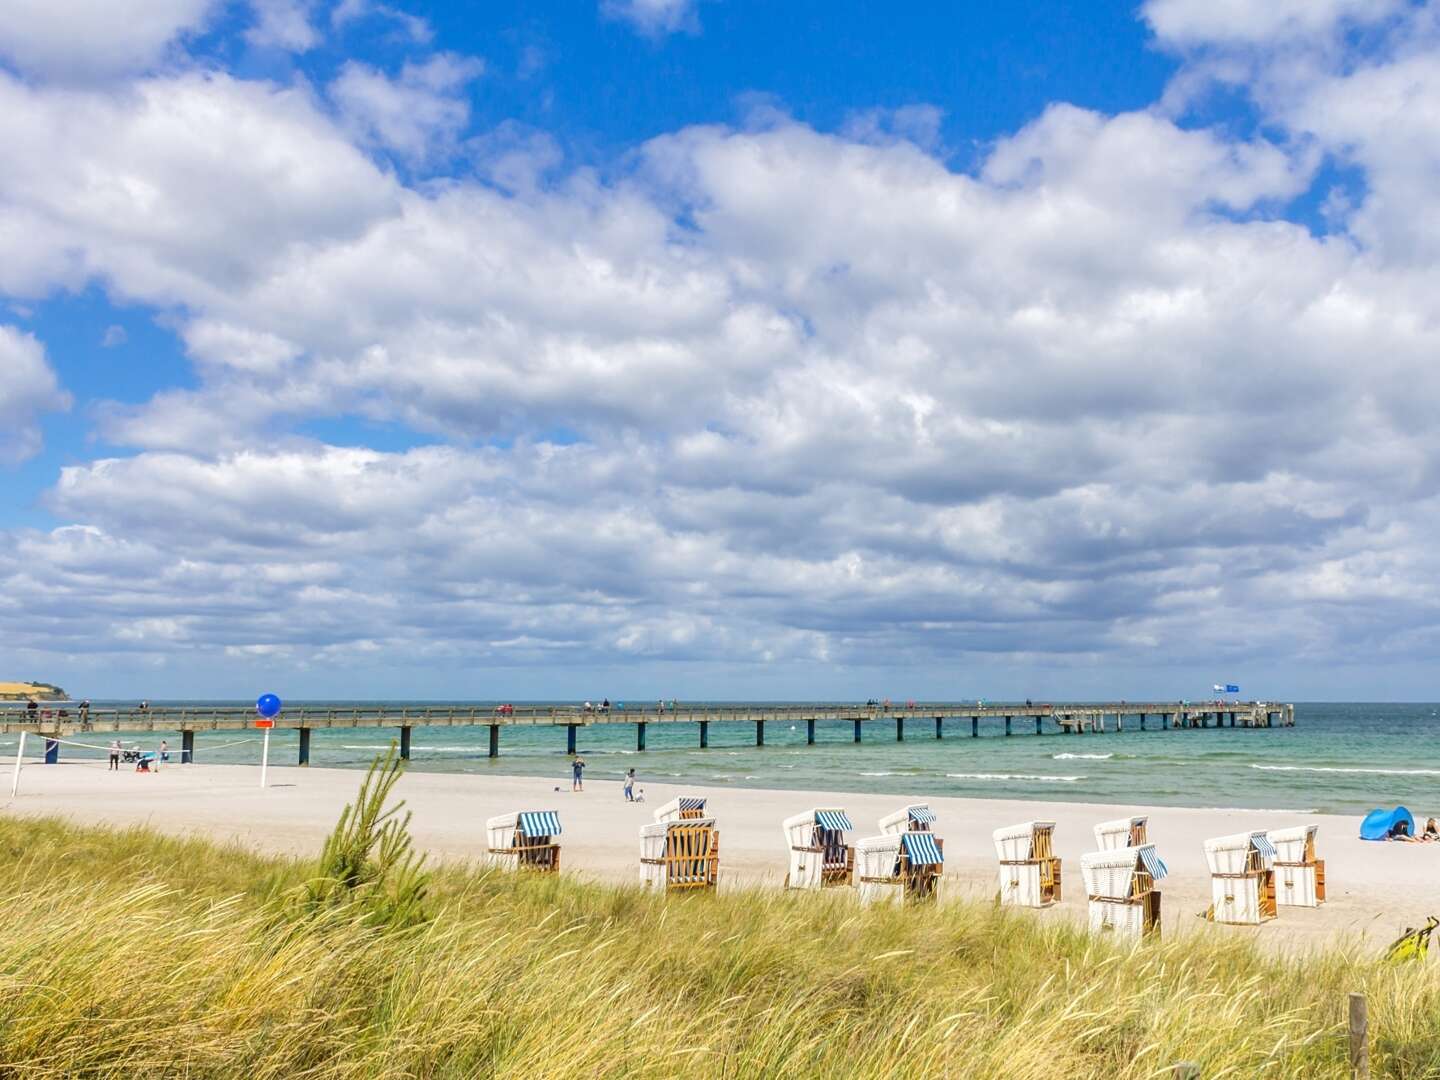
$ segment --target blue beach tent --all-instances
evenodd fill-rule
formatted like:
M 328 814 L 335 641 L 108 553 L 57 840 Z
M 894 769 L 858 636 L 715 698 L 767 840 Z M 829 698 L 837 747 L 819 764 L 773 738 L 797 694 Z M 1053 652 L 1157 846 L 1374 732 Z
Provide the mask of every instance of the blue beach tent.
M 1415 824 L 1413 816 L 1405 807 L 1399 806 L 1391 810 L 1380 808 L 1369 812 L 1361 823 L 1360 837 L 1365 840 L 1382 841 L 1387 839 L 1396 825 L 1402 821 L 1406 823 L 1409 835 L 1415 836 Z

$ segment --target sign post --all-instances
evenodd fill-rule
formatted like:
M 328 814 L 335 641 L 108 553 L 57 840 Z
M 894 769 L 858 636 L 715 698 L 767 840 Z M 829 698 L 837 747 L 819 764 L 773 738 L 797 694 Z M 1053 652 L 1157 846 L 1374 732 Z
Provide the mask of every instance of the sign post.
M 256 710 L 259 718 L 255 721 L 256 727 L 263 730 L 262 761 L 260 775 L 260 785 L 263 790 L 267 785 L 268 757 L 271 731 L 274 727 L 275 722 L 274 718 L 281 712 L 282 706 L 281 700 L 272 692 L 260 696 L 256 703 Z

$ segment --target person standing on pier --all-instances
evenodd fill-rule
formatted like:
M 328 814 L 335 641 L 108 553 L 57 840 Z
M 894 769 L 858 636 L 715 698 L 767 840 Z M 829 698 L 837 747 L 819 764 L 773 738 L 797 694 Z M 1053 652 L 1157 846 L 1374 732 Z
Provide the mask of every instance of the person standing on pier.
M 572 791 L 579 792 L 583 792 L 583 771 L 585 767 L 585 761 L 581 755 L 577 753 L 572 764 Z

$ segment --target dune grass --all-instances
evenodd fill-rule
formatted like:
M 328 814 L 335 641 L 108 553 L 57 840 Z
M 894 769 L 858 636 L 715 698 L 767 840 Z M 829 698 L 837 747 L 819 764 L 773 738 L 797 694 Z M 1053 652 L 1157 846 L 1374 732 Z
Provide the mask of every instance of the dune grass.
M 860 910 L 847 896 L 762 892 L 667 898 L 618 887 L 444 867 L 429 882 L 427 923 L 388 932 L 343 906 L 300 920 L 282 900 L 302 888 L 313 866 L 136 830 L 109 831 L 0 817 L 0 1077 L 806 1076 L 1166 1077 L 1175 1061 L 1195 1060 L 1206 1077 L 1346 1077 L 1345 994 L 1356 989 L 1368 995 L 1376 1077 L 1440 1077 L 1440 978 L 1433 963 L 1390 965 L 1340 951 L 1301 960 L 1262 955 L 1243 942 L 1196 935 L 1126 951 L 1043 917 L 979 905 Z

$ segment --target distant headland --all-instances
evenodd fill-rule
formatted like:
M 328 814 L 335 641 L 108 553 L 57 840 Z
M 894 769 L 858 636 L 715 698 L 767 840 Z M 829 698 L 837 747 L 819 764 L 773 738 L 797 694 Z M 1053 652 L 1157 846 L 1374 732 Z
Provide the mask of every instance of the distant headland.
M 55 685 L 41 682 L 0 682 L 0 701 L 22 701 L 31 700 L 60 701 L 67 700 L 68 696 L 63 689 Z

